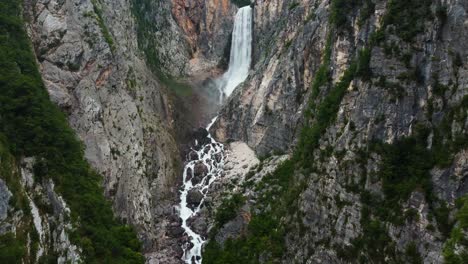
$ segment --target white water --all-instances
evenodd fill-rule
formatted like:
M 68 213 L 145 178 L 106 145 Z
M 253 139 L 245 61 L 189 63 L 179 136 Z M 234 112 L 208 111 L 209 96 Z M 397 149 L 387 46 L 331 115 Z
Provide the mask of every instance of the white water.
M 202 247 L 206 240 L 198 234 L 193 231 L 187 223 L 190 218 L 198 213 L 203 205 L 208 190 L 210 186 L 223 171 L 224 161 L 224 145 L 217 142 L 208 133 L 209 143 L 199 147 L 199 141 L 195 140 L 195 145 L 199 150 L 197 151 L 193 149 L 198 155 L 198 159 L 190 161 L 185 165 L 183 176 L 183 189 L 181 192 L 181 198 L 179 215 L 182 220 L 182 227 L 187 235 L 191 241 L 183 246 L 184 253 L 182 258 L 188 264 L 202 264 Z M 229 68 L 219 81 L 218 87 L 221 94 L 220 103 L 231 94 L 235 88 L 247 78 L 251 62 L 252 24 L 252 10 L 250 5 L 239 9 L 235 19 L 232 40 Z M 199 205 L 193 209 L 188 206 L 187 199 L 188 194 L 193 189 L 197 189 L 201 190 L 203 197 Z M 194 177 L 194 168 L 197 163 L 203 163 L 208 169 L 208 173 L 204 176 L 200 182 L 194 185 L 192 181 Z M 215 117 L 206 128 L 208 130 L 215 121 L 217 117 Z
M 192 230 L 187 224 L 187 220 L 198 213 L 204 202 L 209 187 L 221 173 L 224 163 L 224 146 L 216 141 L 208 134 L 211 143 L 201 146 L 200 150 L 196 152 L 198 156 L 198 159 L 190 161 L 184 168 L 183 177 L 183 189 L 181 193 L 180 211 L 179 214 L 182 220 L 182 227 L 189 237 L 192 244 L 186 244 L 183 248 L 184 252 L 183 259 L 186 263 L 193 263 L 200 264 L 202 260 L 201 255 L 202 245 L 206 240 Z M 190 190 L 195 188 L 202 190 L 203 198 L 198 206 L 192 210 L 187 203 L 187 196 Z M 194 168 L 196 164 L 202 162 L 208 169 L 208 173 L 204 176 L 200 182 L 194 185 L 191 180 L 194 178 Z M 216 120 L 216 116 L 207 128 L 208 131 L 210 127 Z M 217 161 L 216 155 L 220 156 Z
M 240 8 L 236 15 L 233 29 L 231 47 L 229 67 L 227 72 L 221 77 L 219 86 L 221 95 L 220 101 L 222 102 L 225 98 L 229 97 L 236 87 L 243 82 L 247 78 L 251 62 L 252 46 L 252 9 L 249 5 L 244 7 Z

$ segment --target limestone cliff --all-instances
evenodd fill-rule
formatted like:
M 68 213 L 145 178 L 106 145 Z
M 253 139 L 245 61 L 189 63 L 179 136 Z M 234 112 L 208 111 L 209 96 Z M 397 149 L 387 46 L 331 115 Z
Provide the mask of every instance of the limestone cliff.
M 221 141 L 244 140 L 261 158 L 283 152 L 293 152 L 293 158 L 274 173 L 264 176 L 256 169 L 238 179 L 252 179 L 233 192 L 245 196 L 244 203 L 235 208 L 244 219 L 234 218 L 231 222 L 213 223 L 215 235 L 211 237 L 225 247 L 221 249 L 211 242 L 206 253 L 206 263 L 219 263 L 220 258 L 228 262 L 233 255 L 240 261 L 252 259 L 261 263 L 280 261 L 284 263 L 353 263 L 359 261 L 377 263 L 397 262 L 460 263 L 467 249 L 460 245 L 467 239 L 460 215 L 464 214 L 461 205 L 466 200 L 467 162 L 467 52 L 467 1 L 320 1 L 256 0 L 254 7 L 254 60 L 250 76 L 229 99 L 212 131 Z M 222 237 L 238 237 L 226 246 Z M 227 203 L 213 210 L 213 217 L 224 209 Z M 455 240 L 453 233 L 461 234 Z
M 85 145 L 85 157 L 102 176 L 105 195 L 111 200 L 115 214 L 120 219 L 136 228 L 149 262 L 164 262 L 177 261 L 180 251 L 177 241 L 167 236 L 167 226 L 171 224 L 172 207 L 178 199 L 177 190 L 181 165 L 177 136 L 181 128 L 179 117 L 185 108 L 173 106 L 180 101 L 175 87 L 179 83 L 172 81 L 181 76 L 215 68 L 221 63 L 229 37 L 235 7 L 228 1 L 157 1 L 121 0 L 117 1 L 97 0 L 78 1 L 72 0 L 26 0 L 24 6 L 28 32 L 32 40 L 43 80 L 52 100 L 67 114 L 69 122 Z M 191 129 L 189 125 L 182 126 L 182 129 Z
M 237 8 L 228 0 L 219 0 L 215 1 L 211 0 L 200 1 L 190 0 L 173 0 L 172 13 L 179 26 L 183 31 L 190 46 L 190 51 L 192 55 L 189 61 L 189 68 L 188 73 L 191 75 L 198 74 L 216 67 L 226 65 L 226 60 L 229 53 L 229 45 L 235 13 Z
M 145 251 L 151 251 L 157 248 L 158 226 L 163 223 L 162 216 L 175 195 L 178 167 L 178 151 L 170 131 L 172 127 L 172 107 L 162 86 L 154 77 L 139 54 L 134 22 L 130 14 L 129 1 L 28 1 L 25 6 L 29 19 L 29 29 L 39 63 L 42 76 L 52 100 L 67 113 L 70 124 L 85 144 L 85 157 L 102 174 L 106 197 L 112 198 L 114 211 L 118 217 L 135 226 L 140 233 L 145 245 Z
M 468 108 L 468 3 L 464 0 L 253 0 L 253 59 L 249 76 L 227 100 L 210 132 L 226 145 L 225 173 L 209 188 L 204 206 L 198 215 L 189 219 L 189 225 L 202 236 L 210 239 L 204 250 L 203 263 L 462 263 L 466 256 L 468 197 L 468 154 L 467 150 Z M 102 186 L 117 218 L 135 227 L 148 263 L 181 263 L 182 245 L 189 240 L 177 215 L 178 192 L 187 136 L 219 106 L 204 106 L 215 103 L 203 97 L 209 79 L 216 78 L 227 65 L 233 20 L 237 7 L 230 0 L 25 0 L 23 12 L 42 78 L 52 101 L 66 114 L 70 125 L 84 144 L 85 158 L 102 177 Z M 45 252 L 53 252 L 60 263 L 80 263 L 83 249 L 68 240 L 76 227 L 69 218 L 73 213 L 52 179 L 41 179 L 41 158 L 20 156 L 18 160 L 0 151 L 0 234 L 14 231 L 28 249 L 24 258 L 33 263 Z M 201 195 L 191 193 L 188 202 L 199 205 Z

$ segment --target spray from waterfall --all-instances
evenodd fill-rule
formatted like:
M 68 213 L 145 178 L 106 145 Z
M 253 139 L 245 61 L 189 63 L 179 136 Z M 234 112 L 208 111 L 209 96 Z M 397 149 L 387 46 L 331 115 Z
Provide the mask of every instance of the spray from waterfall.
M 236 15 L 232 37 L 229 67 L 227 72 L 221 77 L 219 86 L 221 96 L 220 101 L 222 102 L 225 98 L 229 97 L 236 87 L 243 82 L 247 78 L 251 62 L 252 48 L 252 9 L 249 5 L 244 7 L 240 8 Z

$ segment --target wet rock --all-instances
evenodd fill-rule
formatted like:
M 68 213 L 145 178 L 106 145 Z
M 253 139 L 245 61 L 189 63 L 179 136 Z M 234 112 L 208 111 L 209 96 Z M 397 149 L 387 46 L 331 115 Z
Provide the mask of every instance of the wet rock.
M 173 245 L 172 246 L 172 250 L 177 259 L 181 259 L 183 255 L 184 252 L 183 251 L 182 247 L 178 246 L 180 245 L 175 244 Z
M 209 135 L 208 131 L 204 128 L 198 128 L 193 134 L 193 138 L 198 141 L 198 146 L 202 146 L 211 143 L 211 141 L 208 136 L 210 136 Z
M 210 152 L 211 148 L 211 146 L 208 146 L 204 148 L 204 153 L 207 154 Z
M 198 214 L 194 217 L 192 217 L 188 219 L 187 223 L 193 231 L 203 237 L 207 237 L 208 234 L 207 233 L 208 227 L 206 218 L 201 216 L 202 215 Z
M 186 181 L 190 181 L 191 180 L 193 176 L 193 172 L 191 168 L 187 168 Z
M 203 178 L 204 177 L 206 176 L 208 172 L 208 168 L 207 167 L 204 163 L 200 162 L 194 166 L 194 168 L 192 182 L 194 185 L 200 183 Z
M 222 158 L 222 154 L 221 153 L 217 153 L 214 155 L 214 159 L 215 159 L 217 163 L 221 162 Z
M 180 225 L 182 223 L 182 219 L 177 215 L 173 214 L 168 216 L 168 220 L 172 223 L 178 223 Z
M 176 238 L 182 236 L 184 234 L 185 230 L 180 226 L 169 226 L 167 229 L 167 234 L 168 236 Z
M 197 189 L 193 189 L 189 191 L 187 195 L 187 203 L 189 207 L 193 209 L 197 207 L 201 202 L 201 201 L 203 198 L 203 194 Z
M 197 160 L 199 159 L 199 155 L 196 153 L 198 152 L 192 151 L 190 153 L 189 151 L 188 157 L 190 161 Z

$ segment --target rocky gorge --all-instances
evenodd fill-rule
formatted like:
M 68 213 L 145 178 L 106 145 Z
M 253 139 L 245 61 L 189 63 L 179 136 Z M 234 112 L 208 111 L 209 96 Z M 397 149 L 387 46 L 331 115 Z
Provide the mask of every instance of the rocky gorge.
M 468 256 L 468 118 L 468 2 L 464 0 L 236 0 L 18 0 L 0 4 L 0 55 L 1 61 L 0 140 L 0 263 L 398 263 L 465 263 Z M 244 6 L 251 8 L 251 60 L 232 68 L 236 14 Z M 223 78 L 233 69 L 245 71 L 245 76 L 222 96 Z M 187 258 L 186 252 L 195 246 L 201 252 Z M 180 217 L 185 205 L 191 211 L 191 217 Z M 187 182 L 201 189 L 187 189 Z M 203 242 L 194 246 L 195 235 Z M 216 176 L 208 164 L 215 164 Z M 206 131 L 207 124 L 217 115 Z

